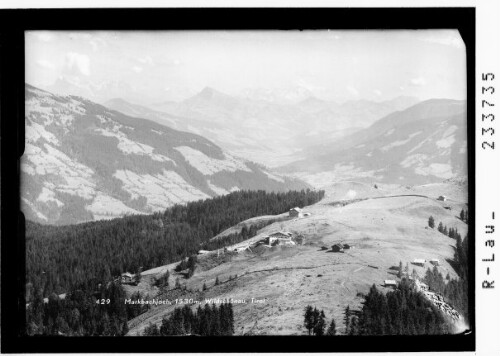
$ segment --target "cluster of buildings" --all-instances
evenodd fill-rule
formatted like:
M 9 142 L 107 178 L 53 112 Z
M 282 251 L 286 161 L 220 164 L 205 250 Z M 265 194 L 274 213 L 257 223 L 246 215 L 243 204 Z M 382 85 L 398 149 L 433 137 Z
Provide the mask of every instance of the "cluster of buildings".
M 289 217 L 294 218 L 298 218 L 307 217 L 311 215 L 312 214 L 308 212 L 304 212 L 303 209 L 299 208 L 300 207 L 296 207 L 289 210 Z
M 331 248 L 332 252 L 344 252 L 344 250 L 350 249 L 354 248 L 354 246 L 346 243 L 337 243 L 333 245 L 332 246 Z
M 121 274 L 121 283 L 124 284 L 130 284 L 135 282 L 135 275 L 128 272 L 126 272 Z
M 267 247 L 271 247 L 279 245 L 286 246 L 293 246 L 297 244 L 293 240 L 293 234 L 290 232 L 282 231 L 278 231 L 266 236 L 259 240 L 252 243 L 247 242 L 239 245 L 233 246 L 232 251 L 237 253 L 242 252 L 246 250 L 251 250 L 252 247 L 261 246 Z
M 427 260 L 423 259 L 413 259 L 415 260 L 411 263 L 414 265 L 415 265 L 419 266 L 424 267 L 427 262 Z M 431 259 L 430 258 L 429 263 L 435 266 L 439 266 L 440 264 L 439 260 L 437 259 Z

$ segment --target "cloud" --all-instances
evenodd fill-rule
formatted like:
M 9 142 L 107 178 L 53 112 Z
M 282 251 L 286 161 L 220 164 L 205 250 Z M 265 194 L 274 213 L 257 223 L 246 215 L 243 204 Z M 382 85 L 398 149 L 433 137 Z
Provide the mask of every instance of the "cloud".
M 425 79 L 421 77 L 417 77 L 410 80 L 410 85 L 413 86 L 424 86 L 426 83 Z
M 53 63 L 46 60 L 41 59 L 36 62 L 40 67 L 47 69 L 53 70 L 55 69 L 55 65 Z
M 67 52 L 65 58 L 65 64 L 66 68 L 72 71 L 77 71 L 86 76 L 90 76 L 90 60 L 87 55 L 81 54 L 74 52 Z
M 381 96 L 382 94 L 382 92 L 380 90 L 376 89 L 372 91 L 378 96 Z
M 354 87 L 352 86 L 348 86 L 346 87 L 350 94 L 354 96 L 358 96 L 359 95 L 359 91 Z
M 138 66 L 134 66 L 133 68 L 132 66 L 132 70 L 133 70 L 137 73 L 141 73 L 143 70 L 143 68 Z

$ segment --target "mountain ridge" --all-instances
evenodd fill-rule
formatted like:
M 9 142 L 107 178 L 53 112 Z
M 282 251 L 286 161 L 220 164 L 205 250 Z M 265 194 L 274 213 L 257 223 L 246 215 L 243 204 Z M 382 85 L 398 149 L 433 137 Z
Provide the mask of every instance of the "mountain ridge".
M 74 96 L 59 96 L 26 84 L 25 91 L 26 105 L 26 149 L 21 161 L 22 181 L 22 208 L 27 217 L 37 222 L 63 224 L 118 217 L 123 215 L 149 213 L 161 210 L 173 205 L 195 200 L 204 199 L 242 189 L 281 191 L 292 189 L 303 189 L 310 186 L 300 181 L 277 175 L 262 166 L 230 154 L 202 136 L 173 129 L 150 120 L 129 116 L 83 98 Z
M 296 176 L 305 179 L 308 175 L 310 184 L 317 179 L 326 181 L 333 179 L 361 178 L 366 180 L 396 183 L 403 182 L 410 184 L 424 184 L 467 175 L 466 157 L 467 147 L 466 101 L 447 99 L 431 99 L 415 105 L 405 110 L 392 113 L 374 123 L 369 127 L 338 140 L 332 145 L 321 144 L 310 148 L 305 154 L 306 158 L 280 168 L 280 171 L 289 173 L 296 172 Z

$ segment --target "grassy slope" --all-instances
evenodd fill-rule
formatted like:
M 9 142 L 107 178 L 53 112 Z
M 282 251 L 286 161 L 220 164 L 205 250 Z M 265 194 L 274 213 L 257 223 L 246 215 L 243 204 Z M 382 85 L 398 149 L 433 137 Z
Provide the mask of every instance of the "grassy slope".
M 188 288 L 199 291 L 183 295 L 197 299 L 224 297 L 247 300 L 248 304 L 234 304 L 236 335 L 248 333 L 261 334 L 303 334 L 302 317 L 304 308 L 308 303 L 324 310 L 328 318 L 334 316 L 339 330 L 342 330 L 342 312 L 346 305 L 356 309 L 360 307 L 361 298 L 358 293 L 366 293 L 373 283 L 380 285 L 384 279 L 397 279 L 390 268 L 402 261 L 404 265 L 416 258 L 438 258 L 443 263 L 439 268 L 444 276 L 449 272 L 452 278 L 457 276 L 446 260 L 453 258 L 455 241 L 434 230 L 426 228 L 429 215 L 433 215 L 437 224 L 440 220 L 449 227 L 456 227 L 463 237 L 468 227 L 456 217 L 467 201 L 463 187 L 447 184 L 435 184 L 410 188 L 385 185 L 376 190 L 372 186 L 344 183 L 330 187 L 324 200 L 306 209 L 312 213 L 311 217 L 277 223 L 262 229 L 256 239 L 263 234 L 278 230 L 283 226 L 287 230 L 303 234 L 307 238 L 304 245 L 293 247 L 278 247 L 247 252 L 234 256 L 227 262 L 214 267 L 216 256 L 203 257 L 211 261 L 201 259 L 200 267 L 193 277 L 186 281 Z M 160 323 L 163 315 L 171 311 L 172 307 L 160 306 L 130 322 L 130 335 L 135 335 L 151 322 Z M 356 190 L 356 199 L 373 196 L 405 194 L 423 194 L 430 198 L 411 196 L 365 200 L 342 207 L 331 207 L 330 203 L 337 200 L 349 190 Z M 338 241 L 353 243 L 355 248 L 343 254 L 319 250 L 321 246 L 329 246 Z M 236 280 L 212 287 L 217 276 L 224 282 L 233 274 L 239 274 Z M 434 199 L 441 194 L 449 196 L 451 201 L 441 202 Z M 410 271 L 414 268 L 422 277 L 426 268 L 410 265 Z M 266 300 L 261 304 L 251 303 L 251 297 Z M 210 287 L 205 293 L 199 292 L 204 282 Z M 144 274 L 151 276 L 161 270 L 157 269 Z M 443 206 L 450 206 L 452 210 L 445 210 Z

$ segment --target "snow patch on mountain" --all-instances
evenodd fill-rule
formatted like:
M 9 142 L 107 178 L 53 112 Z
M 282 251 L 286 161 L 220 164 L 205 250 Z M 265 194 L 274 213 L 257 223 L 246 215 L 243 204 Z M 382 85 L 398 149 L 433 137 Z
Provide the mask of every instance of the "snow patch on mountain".
M 123 189 L 130 193 L 133 200 L 142 196 L 147 199 L 147 204 L 155 211 L 162 210 L 175 204 L 180 204 L 189 201 L 210 198 L 208 195 L 188 184 L 181 176 L 174 172 L 163 170 L 162 174 L 151 175 L 149 174 L 140 174 L 127 170 L 118 170 L 112 175 L 123 182 Z
M 174 148 L 181 153 L 189 164 L 205 175 L 211 175 L 221 171 L 225 171 L 234 172 L 239 170 L 244 171 L 251 172 L 244 162 L 228 154 L 224 154 L 225 159 L 221 160 L 209 157 L 200 151 L 187 146 L 179 146 Z

